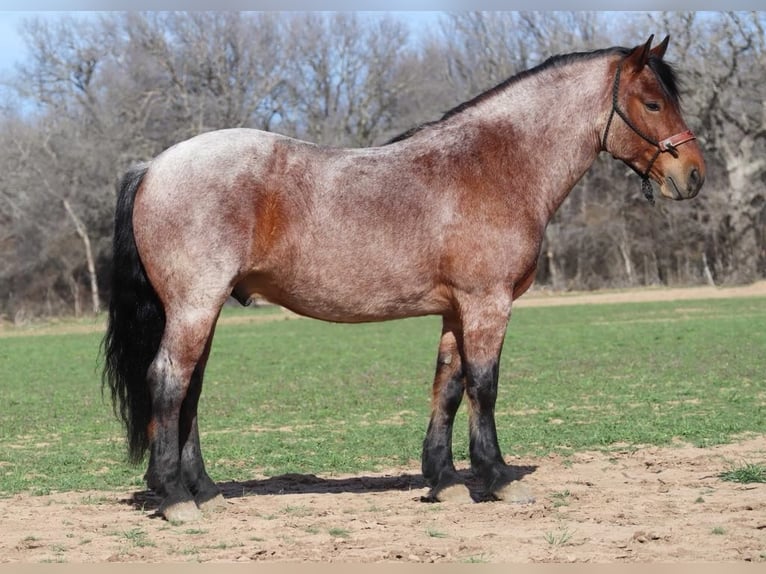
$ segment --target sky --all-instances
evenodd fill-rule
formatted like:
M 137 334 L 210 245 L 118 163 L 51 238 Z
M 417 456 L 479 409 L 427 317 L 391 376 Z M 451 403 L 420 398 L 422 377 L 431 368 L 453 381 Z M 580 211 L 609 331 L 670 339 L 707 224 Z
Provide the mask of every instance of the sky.
M 24 60 L 27 55 L 27 51 L 19 33 L 19 27 L 23 20 L 35 17 L 55 19 L 67 14 L 72 15 L 84 15 L 97 13 L 93 11 L 0 11 L 0 78 L 4 77 L 13 72 L 16 63 Z M 437 11 L 404 11 L 395 13 L 403 20 L 411 24 L 413 31 L 431 24 L 437 20 L 439 15 Z
M 272 9 L 276 8 L 296 10 L 301 8 L 322 9 L 347 9 L 359 4 L 348 0 L 321 0 L 314 2 L 307 0 L 259 0 L 255 3 L 244 0 L 217 0 L 215 4 L 205 0 L 184 0 L 183 6 L 177 5 L 180 0 L 133 0 L 129 3 L 124 0 L 34 0 L 4 0 L 3 7 L 12 9 L 0 11 L 0 78 L 7 77 L 14 69 L 14 64 L 24 59 L 27 53 L 18 31 L 21 20 L 35 16 L 55 19 L 78 10 L 81 14 L 94 13 L 86 10 L 159 9 L 188 8 L 197 9 L 228 9 L 247 8 Z M 365 3 L 371 9 L 392 8 L 400 10 L 394 13 L 412 25 L 414 32 L 436 21 L 439 10 L 482 9 L 528 9 L 532 8 L 557 9 L 612 9 L 629 8 L 645 10 L 664 9 L 716 9 L 711 0 L 631 0 L 587 0 L 573 3 L 562 0 L 536 0 L 534 4 L 527 0 L 416 0 L 387 0 L 382 6 L 378 0 Z M 727 9 L 756 9 L 761 0 L 729 0 Z M 70 11 L 51 11 L 46 9 L 52 7 L 73 9 Z M 24 11 L 20 8 L 33 8 L 35 11 Z
M 18 25 L 25 13 L 19 12 L 0 12 L 0 71 L 4 75 L 18 58 L 22 58 L 25 54 L 23 45 L 17 31 Z

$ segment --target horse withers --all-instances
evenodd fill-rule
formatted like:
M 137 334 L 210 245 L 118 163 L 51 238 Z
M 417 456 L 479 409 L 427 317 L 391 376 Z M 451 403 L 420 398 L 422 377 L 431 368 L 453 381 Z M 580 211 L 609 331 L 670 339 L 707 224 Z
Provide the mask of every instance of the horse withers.
M 181 521 L 199 518 L 201 509 L 221 505 L 220 491 L 206 472 L 200 447 L 197 413 L 203 377 L 219 312 L 230 295 L 245 303 L 256 295 L 306 316 L 329 321 L 355 323 L 436 314 L 444 318 L 432 394 L 432 411 L 422 450 L 422 473 L 430 488 L 427 499 L 438 502 L 448 490 L 465 488 L 453 464 L 451 441 L 454 417 L 464 395 L 469 403 L 470 467 L 484 488 L 479 498 L 499 499 L 513 478 L 498 445 L 494 414 L 499 359 L 513 302 L 533 283 L 544 230 L 557 208 L 603 150 L 639 173 L 645 193 L 678 200 L 695 197 L 705 179 L 705 165 L 699 146 L 681 116 L 676 73 L 663 59 L 669 39 L 652 48 L 652 38 L 633 49 L 619 47 L 554 57 L 446 113 L 440 120 L 422 125 L 382 146 L 363 149 L 333 149 L 258 130 L 234 129 L 209 132 L 180 143 L 125 174 L 119 193 L 115 218 L 112 289 L 105 349 L 104 382 L 126 427 L 131 460 L 140 462 L 148 450 L 147 485 L 164 498 L 159 510 L 167 519 Z

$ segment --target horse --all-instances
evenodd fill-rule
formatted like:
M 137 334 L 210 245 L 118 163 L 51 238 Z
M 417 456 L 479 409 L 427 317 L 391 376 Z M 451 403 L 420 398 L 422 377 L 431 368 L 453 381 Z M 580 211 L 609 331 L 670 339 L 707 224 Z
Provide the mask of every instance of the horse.
M 670 38 L 652 47 L 653 36 L 644 44 L 557 55 L 382 145 L 357 149 L 325 147 L 269 132 L 243 128 L 218 130 L 197 135 L 128 170 L 119 184 L 114 223 L 111 298 L 103 347 L 102 388 L 110 390 L 115 412 L 125 426 L 130 461 L 138 465 L 149 452 L 145 483 L 163 499 L 157 513 L 174 522 L 194 520 L 226 504 L 218 488 L 207 473 L 201 452 L 197 412 L 204 374 L 220 310 L 230 296 L 247 305 L 256 296 L 305 316 L 331 322 L 358 323 L 428 315 L 442 316 L 429 422 L 422 448 L 422 475 L 429 489 L 425 500 L 442 501 L 450 491 L 468 488 L 453 464 L 452 433 L 456 412 L 465 395 L 468 404 L 470 468 L 485 500 L 501 500 L 514 477 L 499 448 L 495 420 L 499 360 L 514 301 L 532 285 L 546 226 L 563 200 L 603 150 L 639 174 L 645 194 L 680 200 L 696 197 L 705 179 L 705 163 L 698 143 L 681 116 L 678 74 L 663 58 Z

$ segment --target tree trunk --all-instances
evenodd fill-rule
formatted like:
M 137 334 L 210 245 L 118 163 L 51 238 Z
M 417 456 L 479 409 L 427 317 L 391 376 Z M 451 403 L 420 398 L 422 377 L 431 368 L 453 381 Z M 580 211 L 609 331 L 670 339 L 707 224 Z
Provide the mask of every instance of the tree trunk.
M 548 263 L 548 267 L 550 276 L 551 286 L 554 291 L 557 291 L 561 289 L 561 275 L 554 251 L 549 247 L 546 251 L 546 256 Z
M 633 286 L 635 284 L 634 277 L 634 270 L 632 261 L 630 255 L 630 250 L 626 240 L 624 240 L 619 242 L 619 250 L 623 259 L 624 267 L 627 280 L 629 286 Z
M 753 214 L 752 203 L 759 190 L 756 181 L 766 170 L 766 160 L 756 152 L 756 143 L 752 138 L 744 136 L 736 146 L 725 145 L 723 154 L 726 163 L 729 203 L 728 220 L 731 236 L 729 255 L 730 266 L 729 279 L 735 282 L 750 282 L 757 278 L 758 242 L 756 224 Z
M 551 286 L 554 291 L 558 291 L 562 289 L 562 275 L 558 257 L 556 255 L 556 244 L 559 237 L 559 231 L 556 223 L 547 226 L 545 238 L 545 255 L 548 265 Z
M 68 279 L 71 294 L 73 299 L 74 305 L 74 313 L 75 317 L 80 317 L 82 312 L 80 301 L 80 287 L 78 281 L 74 275 L 70 275 Z
M 74 224 L 76 232 L 83 242 L 85 250 L 87 268 L 90 284 L 92 307 L 92 312 L 97 315 L 100 311 L 100 303 L 97 277 L 95 263 L 90 240 L 86 227 L 72 209 L 70 204 L 67 199 L 63 199 L 63 204 Z
M 702 254 L 703 272 L 708 284 L 711 286 L 716 287 L 715 283 L 708 261 L 706 253 L 703 250 Z

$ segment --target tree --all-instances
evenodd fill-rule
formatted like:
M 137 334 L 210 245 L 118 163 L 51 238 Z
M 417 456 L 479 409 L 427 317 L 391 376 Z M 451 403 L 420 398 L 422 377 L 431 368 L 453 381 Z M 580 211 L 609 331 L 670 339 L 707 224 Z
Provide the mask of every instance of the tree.
M 9 199 L 12 191 L 34 199 L 26 204 L 42 209 L 51 217 L 59 210 L 81 242 L 81 258 L 88 280 L 92 313 L 101 311 L 95 253 L 92 238 L 92 230 L 109 210 L 111 202 L 105 201 L 103 192 L 113 174 L 104 160 L 105 147 L 93 148 L 94 136 L 102 136 L 108 131 L 110 116 L 105 113 L 98 80 L 99 68 L 107 55 L 103 26 L 84 20 L 65 19 L 55 24 L 38 20 L 27 21 L 22 30 L 32 51 L 32 61 L 19 70 L 18 91 L 32 97 L 42 111 L 32 129 L 18 124 L 11 129 L 13 143 L 8 153 L 17 164 L 17 170 L 25 176 L 17 181 L 17 188 L 3 190 Z M 70 287 L 76 315 L 80 312 L 78 269 L 71 256 L 58 253 L 58 260 L 65 270 L 66 281 Z M 34 218 L 38 215 L 21 209 L 20 216 Z
M 290 109 L 289 122 L 296 135 L 316 143 L 337 146 L 367 146 L 378 143 L 398 129 L 397 116 L 399 102 L 412 90 L 415 79 L 401 63 L 408 50 L 406 26 L 390 18 L 368 21 L 356 13 L 336 13 L 329 16 L 307 13 L 292 18 L 289 27 L 290 48 L 289 57 L 293 64 L 285 77 L 289 90 Z
M 285 20 L 276 14 L 248 14 L 233 12 L 193 12 L 189 13 L 129 13 L 119 16 L 118 22 L 126 38 L 128 51 L 122 63 L 131 71 L 130 87 L 145 105 L 146 121 L 142 123 L 148 130 L 148 136 L 163 148 L 202 132 L 222 128 L 247 127 L 273 128 L 284 114 L 281 101 L 285 91 L 284 79 L 289 59 L 284 56 L 288 46 L 285 40 Z
M 664 13 L 658 19 L 664 26 L 675 31 L 677 60 L 683 61 L 689 89 L 685 103 L 688 113 L 699 127 L 698 133 L 710 165 L 707 192 L 700 197 L 705 212 L 700 219 L 708 230 L 706 255 L 715 271 L 716 277 L 723 282 L 747 282 L 766 275 L 766 246 L 763 223 L 766 216 L 766 97 L 763 81 L 763 72 L 766 67 L 766 39 L 763 34 L 766 17 L 763 13 L 745 13 L 727 12 L 710 15 L 691 13 Z

